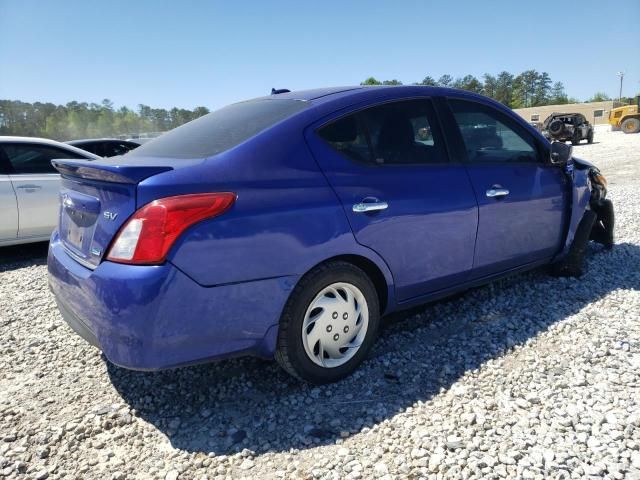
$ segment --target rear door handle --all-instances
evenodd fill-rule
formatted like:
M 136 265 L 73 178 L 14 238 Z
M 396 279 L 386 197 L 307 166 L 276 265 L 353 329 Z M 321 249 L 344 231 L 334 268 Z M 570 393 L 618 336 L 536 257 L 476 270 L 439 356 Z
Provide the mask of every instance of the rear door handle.
M 379 211 L 384 210 L 388 208 L 387 202 L 381 201 L 373 201 L 367 202 L 363 201 L 353 205 L 352 210 L 356 213 L 363 213 L 375 211 Z
M 38 190 L 42 188 L 40 185 L 30 184 L 26 184 L 28 185 L 20 185 L 15 188 L 21 189 L 28 190 Z
M 494 185 L 491 189 L 486 190 L 486 196 L 492 198 L 496 197 L 499 198 L 509 195 L 509 190 L 502 187 L 498 185 Z

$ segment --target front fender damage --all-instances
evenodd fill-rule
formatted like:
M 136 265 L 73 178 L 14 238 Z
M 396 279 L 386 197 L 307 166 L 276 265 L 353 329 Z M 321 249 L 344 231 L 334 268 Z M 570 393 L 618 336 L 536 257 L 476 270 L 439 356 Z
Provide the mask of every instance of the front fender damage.
M 571 218 L 571 227 L 567 236 L 564 254 L 559 262 L 553 264 L 552 273 L 561 276 L 578 276 L 582 275 L 583 258 L 590 240 L 600 243 L 608 249 L 613 247 L 614 215 L 613 204 L 607 197 L 607 183 L 597 167 L 583 160 L 573 159 L 571 167 L 567 169 L 567 174 L 571 176 L 573 181 L 573 200 Z
M 574 159 L 575 168 L 586 177 L 590 195 L 589 198 L 588 208 L 596 214 L 596 219 L 590 232 L 589 240 L 593 240 L 603 245 L 608 249 L 612 248 L 614 240 L 614 214 L 613 203 L 607 197 L 607 181 L 598 168 L 590 162 L 579 159 Z
M 591 165 L 588 169 L 588 173 L 591 189 L 591 193 L 589 205 L 591 209 L 597 216 L 591 231 L 589 239 L 598 242 L 608 249 L 613 248 L 614 238 L 614 211 L 613 204 L 610 200 L 606 198 L 607 192 L 607 181 L 596 166 Z

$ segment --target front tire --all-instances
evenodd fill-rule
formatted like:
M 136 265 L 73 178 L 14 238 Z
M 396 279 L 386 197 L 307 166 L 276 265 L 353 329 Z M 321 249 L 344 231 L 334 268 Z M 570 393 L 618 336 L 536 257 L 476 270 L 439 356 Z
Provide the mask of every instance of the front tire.
M 636 133 L 640 132 L 640 119 L 634 118 L 629 118 L 622 121 L 621 128 L 624 133 L 629 134 Z
M 583 268 L 590 235 L 598 215 L 592 211 L 588 209 L 585 213 L 578 226 L 572 243 L 566 256 L 558 262 L 551 265 L 550 273 L 554 276 L 561 277 L 579 277 L 583 275 Z
M 380 321 L 380 311 L 378 295 L 372 281 L 361 269 L 347 262 L 336 261 L 320 265 L 303 277 L 293 291 L 281 316 L 275 358 L 284 370 L 298 379 L 314 384 L 323 384 L 337 381 L 351 374 L 363 362 L 375 341 Z

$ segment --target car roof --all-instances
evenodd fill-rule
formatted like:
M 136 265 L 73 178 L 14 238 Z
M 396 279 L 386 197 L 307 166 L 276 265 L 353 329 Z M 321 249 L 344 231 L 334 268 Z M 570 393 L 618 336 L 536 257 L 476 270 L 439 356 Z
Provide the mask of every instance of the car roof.
M 462 93 L 481 96 L 470 92 L 457 89 L 441 87 L 418 85 L 369 85 L 361 86 L 349 86 L 320 88 L 294 91 L 259 97 L 259 99 L 290 99 L 306 101 L 316 104 L 333 101 L 339 98 L 362 96 L 375 95 L 385 92 L 391 95 L 402 93 L 408 94 L 412 91 L 419 91 L 423 94 L 437 95 L 441 96 Z
M 584 116 L 583 114 L 579 113 L 554 113 L 549 116 L 551 117 L 559 117 L 563 116 L 567 117 L 574 116 Z
M 346 86 L 342 87 L 333 87 L 309 89 L 303 90 L 293 91 L 270 95 L 267 97 L 272 98 L 284 98 L 308 101 L 316 100 L 320 98 L 339 93 L 362 89 L 366 87 L 360 86 Z
M 431 96 L 464 98 L 478 101 L 489 104 L 506 111 L 511 110 L 492 99 L 473 92 L 452 88 L 418 85 L 377 85 L 375 86 L 354 86 L 323 88 L 288 92 L 269 95 L 247 100 L 247 102 L 269 100 L 294 100 L 308 102 L 311 108 L 305 110 L 313 110 L 327 106 L 334 107 L 338 109 L 361 102 L 409 99 L 413 97 Z
M 98 159 L 102 157 L 100 157 L 91 153 L 68 144 L 49 139 L 34 137 L 12 136 L 0 136 L 0 144 L 5 143 L 26 143 L 47 145 L 68 150 L 87 158 Z

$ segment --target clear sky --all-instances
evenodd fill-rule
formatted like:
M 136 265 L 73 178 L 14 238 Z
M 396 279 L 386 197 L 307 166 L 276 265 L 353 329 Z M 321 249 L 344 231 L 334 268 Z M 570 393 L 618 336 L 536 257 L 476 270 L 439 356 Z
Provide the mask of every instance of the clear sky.
M 0 0 L 0 99 L 62 103 L 72 100 L 98 102 L 107 97 L 119 105 L 134 107 L 141 103 L 156 107 L 194 107 L 200 105 L 216 108 L 236 100 L 267 94 L 272 87 L 292 89 L 357 84 L 369 76 L 412 83 L 429 76 L 495 73 L 505 70 L 515 73 L 532 68 L 549 73 L 554 81 L 562 81 L 569 95 L 585 100 L 598 90 L 617 98 L 619 82 L 617 71 L 625 71 L 623 95 L 633 95 L 640 91 L 640 0 L 432 1 L 366 1 L 332 0 L 310 1 L 84 0 L 48 1 L 26 0 Z

